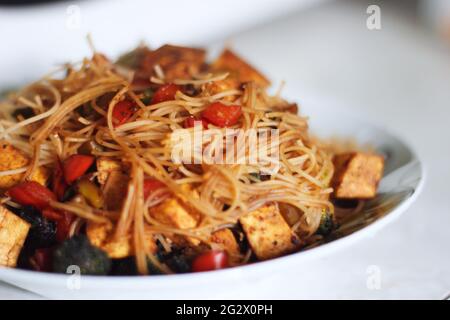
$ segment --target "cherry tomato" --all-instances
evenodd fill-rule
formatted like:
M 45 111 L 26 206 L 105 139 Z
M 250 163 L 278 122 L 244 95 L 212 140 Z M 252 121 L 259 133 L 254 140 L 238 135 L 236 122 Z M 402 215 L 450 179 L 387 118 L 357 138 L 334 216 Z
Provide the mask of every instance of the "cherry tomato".
M 39 271 L 50 272 L 52 269 L 52 257 L 53 253 L 51 248 L 40 248 L 35 250 L 34 254 L 31 258 L 31 264 L 34 270 Z
M 34 181 L 26 181 L 15 186 L 9 189 L 8 193 L 12 200 L 22 205 L 30 205 L 40 210 L 44 209 L 48 206 L 50 201 L 56 200 L 55 194 L 47 188 L 38 183 Z
M 208 121 L 205 119 L 200 119 L 200 120 L 195 118 L 196 117 L 190 116 L 184 120 L 183 127 L 186 128 L 190 128 L 194 127 L 196 121 L 200 122 L 201 121 L 201 123 L 204 129 L 208 129 Z
M 165 185 L 161 182 L 158 180 L 151 178 L 149 178 L 144 180 L 144 199 L 147 199 L 151 194 L 153 192 L 160 188 L 165 187 Z
M 51 208 L 47 208 L 42 211 L 42 215 L 49 220 L 56 222 L 56 239 L 59 243 L 67 239 L 70 231 L 70 226 L 73 222 L 74 218 L 73 214 L 66 212 L 61 212 Z
M 95 159 L 93 156 L 75 154 L 71 156 L 65 160 L 63 170 L 65 179 L 67 183 L 71 184 L 85 173 L 93 163 Z
M 202 117 L 211 123 L 219 127 L 224 127 L 231 126 L 237 123 L 242 114 L 242 110 L 241 106 L 237 105 L 226 105 L 222 103 L 218 102 L 214 102 L 207 107 L 202 113 Z
M 115 105 L 112 114 L 114 127 L 119 126 L 125 123 L 133 116 L 137 109 L 137 107 L 135 103 L 128 100 L 122 100 Z
M 202 254 L 196 257 L 192 263 L 192 271 L 195 272 L 208 271 L 226 268 L 228 265 L 228 254 L 224 251 L 213 250 Z
M 63 171 L 63 167 L 59 159 L 56 163 L 54 170 L 53 177 L 52 185 L 52 189 L 55 194 L 57 198 L 57 199 L 61 201 L 64 197 L 66 190 L 68 186 L 65 180 Z
M 162 86 L 157 90 L 153 96 L 152 100 L 152 104 L 155 104 L 166 101 L 174 100 L 176 92 L 180 90 L 179 86 L 174 84 L 167 84 Z

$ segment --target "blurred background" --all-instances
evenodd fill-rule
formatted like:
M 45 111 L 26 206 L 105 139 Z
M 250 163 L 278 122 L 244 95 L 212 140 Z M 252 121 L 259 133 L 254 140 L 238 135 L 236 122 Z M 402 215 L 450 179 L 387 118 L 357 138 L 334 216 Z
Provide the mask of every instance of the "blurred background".
M 325 104 L 331 108 L 339 106 L 378 123 L 409 142 L 424 162 L 427 170 L 426 186 L 417 202 L 398 220 L 381 231 L 375 237 L 362 241 L 349 250 L 298 267 L 289 274 L 274 274 L 245 292 L 232 294 L 228 298 L 401 298 L 448 299 L 450 291 L 450 255 L 445 245 L 450 242 L 450 202 L 448 183 L 450 179 L 450 148 L 447 140 L 450 136 L 450 0 L 422 0 L 372 1 L 359 0 L 232 0 L 222 1 L 190 0 L 146 1 L 142 0 L 16 1 L 0 1 L 0 88 L 14 87 L 35 79 L 61 63 L 79 60 L 90 53 L 85 36 L 90 32 L 97 50 L 114 57 L 144 41 L 152 47 L 167 43 L 206 46 L 213 54 L 226 44 L 231 46 L 271 78 L 275 86 L 286 80 L 285 95 L 300 102 L 307 112 L 310 102 Z M 35 296 L 0 283 L 0 296 L 31 298 Z M 381 270 L 382 286 L 371 290 L 367 284 L 373 264 Z

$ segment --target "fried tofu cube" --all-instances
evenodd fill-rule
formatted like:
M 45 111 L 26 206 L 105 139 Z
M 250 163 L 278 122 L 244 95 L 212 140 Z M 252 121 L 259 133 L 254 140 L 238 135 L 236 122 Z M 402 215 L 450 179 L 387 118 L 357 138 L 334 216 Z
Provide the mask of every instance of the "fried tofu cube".
M 111 171 L 103 188 L 102 189 L 104 200 L 104 207 L 108 210 L 116 211 L 121 209 L 125 198 L 127 194 L 128 187 L 129 177 L 120 171 Z
M 30 160 L 23 152 L 17 149 L 7 142 L 5 141 L 0 141 L 0 171 L 4 171 L 22 168 L 27 166 L 29 164 Z M 0 190 L 5 190 L 10 188 L 21 181 L 23 177 L 23 173 L 16 174 L 8 175 L 4 176 L 0 176 Z M 49 176 L 48 170 L 44 167 L 38 167 L 37 169 L 31 178 L 31 180 L 35 181 L 43 185 L 45 185 Z
M 287 223 L 284 219 L 276 205 L 270 205 L 248 213 L 240 217 L 239 220 L 246 235 L 249 243 L 253 251 L 259 260 L 264 260 L 278 257 L 291 252 L 297 249 L 300 243 L 300 242 Z
M 154 66 L 159 65 L 164 73 L 166 82 L 171 82 L 176 79 L 187 79 L 191 78 L 193 74 L 197 74 L 201 72 L 202 67 L 204 66 L 206 54 L 205 50 L 196 48 L 183 47 L 170 45 L 164 45 L 156 50 L 148 53 L 143 59 L 138 77 L 142 77 L 144 73 L 147 76 L 154 75 Z
M 150 215 L 159 222 L 165 225 L 171 226 L 180 229 L 186 229 L 195 228 L 198 223 L 198 217 L 194 214 L 190 213 L 180 202 L 180 201 L 174 198 L 170 198 L 165 200 L 160 204 L 154 207 L 150 208 Z M 199 240 L 191 237 L 186 237 L 186 239 L 190 244 L 197 245 L 199 244 Z
M 96 160 L 97 172 L 97 179 L 100 184 L 103 185 L 105 184 L 108 178 L 109 174 L 113 171 L 121 171 L 122 167 L 121 162 L 117 160 L 113 160 L 109 158 L 104 157 L 100 157 Z
M 221 229 L 216 231 L 212 233 L 211 238 L 212 242 L 218 245 L 230 255 L 232 261 L 239 259 L 240 253 L 240 249 L 235 237 L 233 233 L 229 228 L 224 228 L 226 229 Z
M 133 241 L 129 236 L 125 236 L 120 238 L 115 238 L 113 233 L 113 229 L 111 225 L 105 224 L 100 223 L 88 222 L 86 228 L 86 234 L 92 245 L 98 247 L 107 253 L 110 258 L 115 259 L 125 258 L 134 255 Z M 157 247 L 155 240 L 152 236 L 146 235 L 145 241 L 151 253 L 156 253 Z
M 2 206 L 0 206 L 0 266 L 14 267 L 16 266 L 18 257 L 28 234 L 31 225 Z
M 240 83 L 236 78 L 228 77 L 226 79 L 210 82 L 207 83 L 203 85 L 202 90 L 201 96 L 209 97 L 223 92 L 235 89 L 239 89 L 240 85 Z M 238 97 L 231 95 L 224 97 L 224 100 L 232 102 Z
M 335 172 L 332 183 L 334 190 L 334 197 L 340 199 L 369 199 L 375 197 L 379 182 L 382 178 L 384 166 L 384 158 L 380 155 L 358 152 L 352 152 L 348 153 L 340 154 L 334 157 Z
M 230 77 L 238 79 L 242 83 L 254 81 L 258 85 L 263 88 L 267 88 L 270 84 L 269 80 L 252 66 L 230 50 L 229 49 L 225 49 L 216 61 L 212 65 L 212 69 L 216 71 L 226 71 L 230 72 Z

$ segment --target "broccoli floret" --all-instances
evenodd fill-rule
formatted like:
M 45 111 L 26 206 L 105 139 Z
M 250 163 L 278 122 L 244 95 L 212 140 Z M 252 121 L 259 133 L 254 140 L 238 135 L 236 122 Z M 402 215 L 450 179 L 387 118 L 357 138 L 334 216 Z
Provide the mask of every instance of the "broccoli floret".
M 61 273 L 66 273 L 68 267 L 74 265 L 79 266 L 81 274 L 98 275 L 104 275 L 108 274 L 111 268 L 111 260 L 105 252 L 91 244 L 86 236 L 82 235 L 78 235 L 66 240 L 55 249 L 53 256 L 53 271 Z
M 326 211 L 324 211 L 321 216 L 321 220 L 317 233 L 323 236 L 326 236 L 330 234 L 335 227 L 335 222 L 334 224 L 333 216 L 330 212 Z

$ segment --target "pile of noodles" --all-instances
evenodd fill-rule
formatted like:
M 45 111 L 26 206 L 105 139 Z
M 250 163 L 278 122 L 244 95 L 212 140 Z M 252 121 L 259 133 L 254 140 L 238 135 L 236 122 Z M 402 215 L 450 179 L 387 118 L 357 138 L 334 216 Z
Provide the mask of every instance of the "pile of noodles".
M 3 117 L 0 121 L 0 140 L 5 139 L 13 145 L 28 154 L 32 160 L 28 167 L 0 172 L 0 176 L 25 172 L 24 179 L 31 176 L 39 166 L 53 167 L 58 159 L 64 159 L 75 153 L 84 142 L 93 141 L 104 148 L 93 152 L 93 156 L 99 156 L 127 162 L 130 172 L 130 179 L 121 212 L 112 212 L 96 209 L 83 202 L 52 202 L 54 208 L 68 211 L 78 216 L 71 231 L 75 233 L 87 221 L 112 224 L 117 237 L 128 236 L 132 238 L 139 273 L 148 273 L 146 259 L 150 259 L 155 265 L 165 272 L 171 272 L 152 255 L 145 240 L 148 235 L 154 236 L 164 244 L 165 235 L 182 235 L 198 239 L 214 247 L 210 240 L 211 233 L 219 229 L 232 226 L 241 215 L 270 203 L 286 203 L 303 211 L 302 219 L 291 228 L 305 239 L 313 235 L 318 228 L 323 210 L 333 212 L 333 206 L 329 200 L 329 195 L 332 191 L 329 185 L 334 170 L 330 154 L 317 147 L 308 136 L 307 119 L 284 111 L 278 107 L 288 103 L 278 96 L 271 96 L 251 82 L 241 90 L 230 90 L 210 96 L 204 95 L 190 96 L 178 91 L 175 100 L 146 106 L 141 100 L 139 92 L 133 90 L 131 83 L 131 74 L 122 70 L 99 54 L 94 54 L 93 59 L 84 59 L 79 66 L 69 65 L 64 67 L 64 76 L 58 78 L 56 74 L 47 76 L 15 93 L 5 104 L 33 107 L 36 116 L 19 122 Z M 279 129 L 280 170 L 266 180 L 255 179 L 255 173 L 259 172 L 258 165 L 240 164 L 220 164 L 204 165 L 201 173 L 186 165 L 172 163 L 170 153 L 170 146 L 167 142 L 172 132 L 183 127 L 183 122 L 188 115 L 198 115 L 210 102 L 223 100 L 232 95 L 236 104 L 242 105 L 243 115 L 238 125 L 233 127 L 242 129 L 261 128 Z M 197 227 L 183 230 L 162 224 L 151 217 L 148 208 L 155 206 L 169 197 L 176 197 L 185 205 L 199 213 L 201 220 Z M 116 103 L 124 98 L 134 100 L 139 108 L 130 121 L 118 127 L 113 126 L 112 112 Z M 175 84 L 193 86 L 200 89 L 205 83 L 223 80 L 228 74 L 214 75 L 204 74 L 174 81 Z M 153 177 L 167 186 L 144 200 L 143 183 L 145 177 Z M 75 109 L 88 104 L 98 115 L 98 120 L 93 121 L 82 117 Z M 158 77 L 150 78 L 153 83 L 164 84 L 164 70 L 156 67 Z M 189 190 L 195 190 L 200 197 L 190 197 Z M 250 255 L 246 255 L 241 260 L 244 264 Z M 191 188 L 183 188 L 187 184 Z

